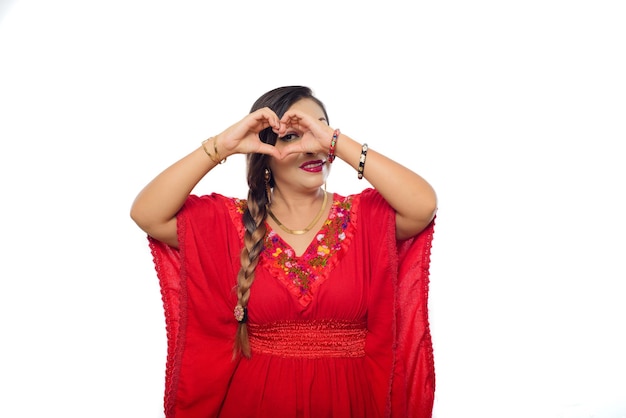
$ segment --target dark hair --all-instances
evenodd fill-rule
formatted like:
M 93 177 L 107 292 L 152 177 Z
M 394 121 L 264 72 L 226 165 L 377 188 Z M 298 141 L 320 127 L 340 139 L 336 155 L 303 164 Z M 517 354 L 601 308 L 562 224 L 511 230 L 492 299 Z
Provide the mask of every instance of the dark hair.
M 242 216 L 245 229 L 244 244 L 240 257 L 241 267 L 237 279 L 237 290 L 238 304 L 247 309 L 251 286 L 254 280 L 254 274 L 260 254 L 263 248 L 266 231 L 265 224 L 267 213 L 268 198 L 264 171 L 269 165 L 269 155 L 255 153 L 247 155 L 247 180 L 249 188 L 247 203 L 247 207 Z M 303 86 L 287 86 L 274 89 L 264 94 L 256 100 L 251 109 L 251 113 L 259 109 L 267 107 L 274 111 L 280 119 L 294 103 L 304 99 L 310 99 L 316 102 L 322 109 L 327 121 L 329 121 L 324 104 L 314 96 L 310 88 Z M 234 354 L 242 353 L 246 357 L 251 356 L 246 323 L 239 323 L 234 348 Z M 276 145 L 277 136 L 270 126 L 259 133 L 260 140 L 265 143 Z M 269 186 L 274 187 L 274 178 L 270 178 Z

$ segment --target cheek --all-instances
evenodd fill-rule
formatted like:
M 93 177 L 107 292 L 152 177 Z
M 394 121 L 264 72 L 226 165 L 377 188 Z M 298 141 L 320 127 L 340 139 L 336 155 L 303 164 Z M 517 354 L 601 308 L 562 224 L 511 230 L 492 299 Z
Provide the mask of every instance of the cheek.
M 292 155 L 287 155 L 287 156 L 280 160 L 276 160 L 274 161 L 276 166 L 279 167 L 286 167 L 293 166 L 299 157 L 299 154 L 290 154 Z
M 289 168 L 293 167 L 294 163 L 298 157 L 295 155 L 290 155 L 280 160 L 273 158 L 269 161 L 269 166 L 273 173 L 283 172 Z

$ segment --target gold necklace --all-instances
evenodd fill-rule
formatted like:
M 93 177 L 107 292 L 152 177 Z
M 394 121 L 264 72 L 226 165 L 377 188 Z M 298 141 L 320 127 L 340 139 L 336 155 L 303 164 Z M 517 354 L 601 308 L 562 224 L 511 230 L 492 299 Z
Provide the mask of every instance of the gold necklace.
M 271 210 L 269 206 L 267 206 L 267 210 L 269 215 L 282 230 L 290 234 L 297 235 L 301 235 L 306 233 L 310 231 L 317 223 L 321 217 L 323 213 L 326 206 L 328 195 L 326 191 L 324 191 L 324 197 L 322 205 L 320 210 L 313 221 L 305 228 L 301 230 L 293 230 L 288 228 L 281 223 L 276 217 Z

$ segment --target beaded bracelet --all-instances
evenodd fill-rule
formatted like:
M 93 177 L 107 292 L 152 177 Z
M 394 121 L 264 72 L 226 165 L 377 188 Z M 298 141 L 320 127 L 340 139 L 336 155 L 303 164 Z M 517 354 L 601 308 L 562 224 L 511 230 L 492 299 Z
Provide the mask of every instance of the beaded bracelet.
M 205 152 L 215 164 L 222 164 L 226 162 L 227 158 L 221 159 L 218 152 L 217 147 L 217 137 L 212 137 L 202 141 L 202 146 Z M 215 155 L 213 155 L 208 151 L 206 147 L 206 143 L 213 138 L 214 140 L 213 146 Z
M 338 137 L 340 134 L 340 130 L 336 129 L 333 134 L 330 145 L 328 156 L 328 162 L 331 163 L 333 162 L 336 156 L 335 155 L 335 150 Z
M 365 142 L 362 146 L 362 149 L 359 161 L 359 165 L 357 170 L 358 174 L 358 179 L 362 179 L 365 165 L 368 148 L 368 146 Z

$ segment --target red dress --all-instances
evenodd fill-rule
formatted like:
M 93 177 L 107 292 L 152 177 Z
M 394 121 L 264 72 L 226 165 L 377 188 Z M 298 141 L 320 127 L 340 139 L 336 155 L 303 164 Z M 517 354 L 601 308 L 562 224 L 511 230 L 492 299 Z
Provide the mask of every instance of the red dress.
M 190 195 L 177 217 L 180 248 L 176 250 L 151 238 L 150 243 L 163 296 L 168 342 L 165 394 L 166 418 L 253 417 L 293 418 L 344 417 L 426 418 L 431 416 L 435 384 L 433 354 L 427 315 L 428 275 L 433 222 L 417 237 L 400 243 L 395 240 L 395 213 L 375 189 L 368 189 L 359 194 L 343 197 L 335 194 L 328 219 L 306 251 L 299 256 L 268 226 L 264 249 L 257 267 L 248 306 L 251 358 L 233 358 L 232 352 L 237 323 L 232 313 L 237 301 L 235 287 L 244 230 L 241 219 L 246 202 L 214 194 L 207 196 Z

